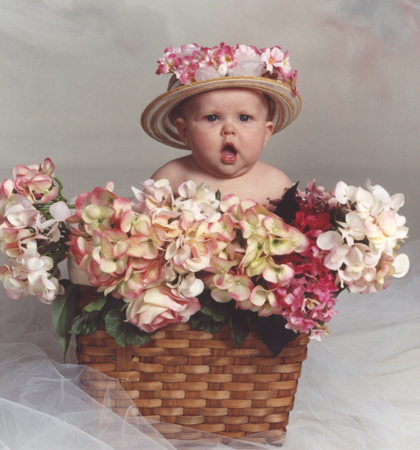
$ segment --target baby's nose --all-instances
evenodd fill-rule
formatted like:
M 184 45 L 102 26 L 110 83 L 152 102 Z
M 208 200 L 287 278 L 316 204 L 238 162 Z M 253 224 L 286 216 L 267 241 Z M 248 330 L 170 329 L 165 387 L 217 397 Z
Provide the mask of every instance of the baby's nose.
M 235 134 L 235 129 L 232 123 L 230 122 L 226 122 L 223 127 L 222 130 L 222 135 L 228 135 Z

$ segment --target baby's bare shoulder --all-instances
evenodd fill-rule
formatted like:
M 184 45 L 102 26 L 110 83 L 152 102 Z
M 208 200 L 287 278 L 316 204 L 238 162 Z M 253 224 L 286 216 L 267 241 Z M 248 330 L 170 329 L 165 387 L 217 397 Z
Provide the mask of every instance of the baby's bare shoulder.
M 293 185 L 292 181 L 280 170 L 262 162 L 258 162 L 252 171 L 242 185 L 238 187 L 238 195 L 242 198 L 252 198 L 262 204 L 267 204 L 267 199 L 275 200 L 276 199 L 281 198 L 285 190 Z
M 187 168 L 186 164 L 185 157 L 170 161 L 155 171 L 151 177 L 152 179 L 156 180 L 164 178 L 168 179 L 172 183 L 176 182 L 178 178 L 182 178 L 184 173 Z
M 261 161 L 259 161 L 257 171 L 258 172 L 257 177 L 262 176 L 265 182 L 271 184 L 277 188 L 284 189 L 292 186 L 293 184 L 289 177 L 285 173 L 279 169 Z

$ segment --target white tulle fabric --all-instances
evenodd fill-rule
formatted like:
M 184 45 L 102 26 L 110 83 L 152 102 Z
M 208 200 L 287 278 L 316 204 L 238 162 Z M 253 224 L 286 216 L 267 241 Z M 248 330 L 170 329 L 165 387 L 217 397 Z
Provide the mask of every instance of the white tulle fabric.
M 406 245 L 404 250 L 411 257 L 412 267 L 408 277 L 394 281 L 389 289 L 379 294 L 367 295 L 344 294 L 338 304 L 339 314 L 333 320 L 330 327 L 332 334 L 321 342 L 310 342 L 308 360 L 303 364 L 303 370 L 283 449 L 304 450 L 393 449 L 418 450 L 420 442 L 420 241 Z M 0 307 L 0 448 L 14 450 L 85 449 L 151 449 L 259 449 L 279 448 L 267 444 L 249 443 L 242 441 L 218 442 L 212 439 L 189 442 L 168 440 L 142 419 L 130 424 L 90 398 L 77 387 L 82 368 L 76 365 L 74 344 L 70 349 L 66 365 L 62 364 L 61 352 L 52 326 L 51 307 L 33 298 L 16 301 L 8 299 L 2 290 Z

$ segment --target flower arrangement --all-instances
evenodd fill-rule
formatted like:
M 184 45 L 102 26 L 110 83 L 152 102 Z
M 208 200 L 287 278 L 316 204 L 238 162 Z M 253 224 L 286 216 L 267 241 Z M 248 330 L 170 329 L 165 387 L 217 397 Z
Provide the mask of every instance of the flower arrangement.
M 298 95 L 298 89 L 296 88 L 297 74 L 290 65 L 288 51 L 282 52 L 280 47 L 265 48 L 259 49 L 253 46 L 238 44 L 232 47 L 222 42 L 219 47 L 202 47 L 195 44 L 184 45 L 178 48 L 170 47 L 166 48 L 164 54 L 158 61 L 157 74 L 165 74 L 172 73 L 184 85 L 205 80 L 227 76 L 241 76 L 268 77 L 291 85 L 294 94 Z
M 334 309 L 338 294 L 345 289 L 359 293 L 380 291 L 388 286 L 391 276 L 403 277 L 409 269 L 408 256 L 395 252 L 408 233 L 404 217 L 397 213 L 405 200 L 401 193 L 391 197 L 381 186 L 352 187 L 340 181 L 333 192 L 318 187 L 313 179 L 302 193 L 295 184 L 281 199 L 271 201 L 271 211 L 252 200 L 241 201 L 235 194 L 224 197 L 190 181 L 181 185 L 176 198 L 167 180 L 148 180 L 142 184 L 143 190 L 133 189 L 134 197 L 131 201 L 113 193 L 113 183 L 81 194 L 70 207 L 61 192 L 61 183 L 54 174 L 54 164 L 48 158 L 40 166 L 15 166 L 12 179 L 3 181 L 0 190 L 0 229 L 1 249 L 8 259 L 0 272 L 7 294 L 18 301 L 28 294 L 36 295 L 42 302 L 53 303 L 53 320 L 65 353 L 71 334 L 90 334 L 102 326 L 121 346 L 146 343 L 156 331 L 168 324 L 189 321 L 193 328 L 215 333 L 228 323 L 231 327 L 238 347 L 249 332 L 251 324 L 275 355 L 298 333 L 309 333 L 312 338 L 320 339 L 328 332 L 327 323 L 337 313 Z M 89 282 L 98 288 L 98 297 L 76 317 L 76 291 L 74 285 L 60 278 L 58 264 L 70 253 L 78 267 L 88 274 Z
M 67 242 L 68 230 L 65 221 L 71 214 L 67 201 L 62 195 L 62 184 L 54 174 L 54 165 L 48 157 L 40 165 L 16 166 L 13 171 L 13 179 L 7 179 L 0 185 L 0 232 L 1 250 L 8 258 L 7 263 L 0 268 L 0 276 L 9 297 L 18 300 L 29 294 L 37 296 L 42 302 L 49 303 L 53 301 L 57 295 L 64 293 L 64 288 L 59 284 L 60 272 L 57 264 L 67 257 Z

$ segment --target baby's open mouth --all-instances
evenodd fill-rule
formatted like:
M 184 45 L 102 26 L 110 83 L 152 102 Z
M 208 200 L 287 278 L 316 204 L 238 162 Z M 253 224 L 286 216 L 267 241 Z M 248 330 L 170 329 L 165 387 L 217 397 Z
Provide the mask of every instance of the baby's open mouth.
M 226 144 L 221 151 L 221 157 L 222 161 L 229 164 L 230 163 L 234 163 L 236 160 L 237 156 L 237 152 L 233 145 L 229 144 Z

